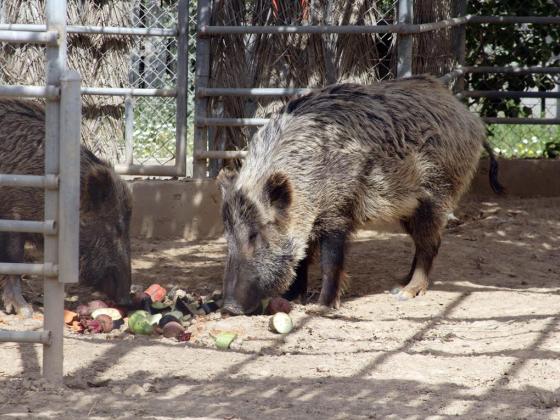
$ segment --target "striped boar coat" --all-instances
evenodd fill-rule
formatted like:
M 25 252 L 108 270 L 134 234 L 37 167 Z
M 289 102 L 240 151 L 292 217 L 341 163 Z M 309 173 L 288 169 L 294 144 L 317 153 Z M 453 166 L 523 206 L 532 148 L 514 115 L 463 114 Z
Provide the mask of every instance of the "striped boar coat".
M 447 214 L 452 212 L 475 173 L 487 133 L 481 120 L 456 99 L 448 89 L 435 79 L 426 75 L 365 86 L 354 84 L 338 84 L 293 100 L 253 137 L 247 157 L 239 173 L 223 170 L 218 179 L 223 195 L 223 218 L 228 246 L 228 256 L 224 281 L 225 309 L 233 313 L 253 312 L 263 297 L 282 292 L 290 299 L 305 295 L 307 287 L 307 267 L 314 250 L 319 248 L 322 277 L 321 304 L 334 307 L 339 305 L 346 241 L 358 225 L 368 221 L 399 222 L 412 237 L 416 250 L 406 287 L 400 292 L 403 299 L 425 293 L 432 262 L 437 253 Z M 496 177 L 496 162 L 492 155 L 491 185 L 497 191 L 501 189 Z

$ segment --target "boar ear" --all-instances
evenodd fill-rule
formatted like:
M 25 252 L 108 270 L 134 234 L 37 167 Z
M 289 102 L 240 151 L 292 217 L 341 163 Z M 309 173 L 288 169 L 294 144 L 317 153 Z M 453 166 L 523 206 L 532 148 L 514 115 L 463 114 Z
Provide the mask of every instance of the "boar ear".
M 227 167 L 223 167 L 220 171 L 217 177 L 216 181 L 223 195 L 225 195 L 225 193 L 230 187 L 234 182 L 238 174 L 238 172 Z
M 272 207 L 281 212 L 286 211 L 291 204 L 292 200 L 292 189 L 289 180 L 285 174 L 281 173 L 273 173 L 267 180 L 265 184 L 264 191 Z
M 93 165 L 86 175 L 85 179 L 84 188 L 81 195 L 81 201 L 86 204 L 86 208 L 93 209 L 103 205 L 113 193 L 114 182 L 112 176 L 111 169 L 102 165 Z

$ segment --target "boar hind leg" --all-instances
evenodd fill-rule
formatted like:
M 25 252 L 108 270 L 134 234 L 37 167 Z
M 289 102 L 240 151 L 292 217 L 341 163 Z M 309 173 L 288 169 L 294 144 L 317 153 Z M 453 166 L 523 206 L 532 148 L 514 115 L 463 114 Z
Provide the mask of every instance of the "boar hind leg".
M 319 299 L 319 303 L 328 307 L 338 308 L 340 304 L 340 289 L 345 275 L 343 270 L 345 249 L 347 234 L 340 232 L 336 232 L 324 236 L 320 241 L 322 281 L 322 287 Z
M 445 223 L 445 213 L 431 200 L 427 199 L 423 199 L 411 217 L 402 221 L 403 226 L 407 232 L 411 235 L 415 245 L 415 254 L 409 274 L 407 279 L 408 283 L 399 294 L 398 297 L 402 299 L 409 299 L 425 293 L 429 285 L 428 276 L 431 270 L 433 261 L 438 252 L 441 241 L 441 233 Z
M 294 300 L 299 297 L 302 303 L 305 304 L 306 300 L 308 281 L 308 271 L 310 256 L 306 256 L 303 260 L 301 260 L 296 270 L 296 277 L 294 281 L 290 286 L 287 292 L 283 293 L 283 297 L 288 300 Z
M 3 290 L 2 297 L 5 309 L 7 313 L 13 312 L 26 317 L 32 316 L 32 308 L 24 299 L 22 293 L 20 276 L 5 276 L 0 282 Z M 6 233 L 0 235 L 0 260 L 3 262 L 10 262 L 19 263 L 23 262 L 24 252 L 24 241 L 22 235 L 18 234 Z

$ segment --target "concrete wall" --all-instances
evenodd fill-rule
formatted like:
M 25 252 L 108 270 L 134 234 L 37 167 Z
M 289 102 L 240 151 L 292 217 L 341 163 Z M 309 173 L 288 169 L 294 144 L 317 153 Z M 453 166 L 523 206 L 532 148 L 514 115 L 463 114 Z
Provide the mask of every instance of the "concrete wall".
M 134 204 L 134 209 L 131 228 L 132 236 L 157 239 L 184 238 L 188 240 L 217 238 L 222 232 L 220 217 L 220 207 L 221 195 L 213 180 L 196 181 L 190 180 L 171 181 L 149 180 L 131 181 Z M 499 179 L 507 190 L 507 195 L 526 198 L 535 197 L 560 196 L 560 160 L 501 160 Z M 488 184 L 488 161 L 482 161 L 478 172 L 472 184 L 470 194 L 480 198 L 495 197 Z

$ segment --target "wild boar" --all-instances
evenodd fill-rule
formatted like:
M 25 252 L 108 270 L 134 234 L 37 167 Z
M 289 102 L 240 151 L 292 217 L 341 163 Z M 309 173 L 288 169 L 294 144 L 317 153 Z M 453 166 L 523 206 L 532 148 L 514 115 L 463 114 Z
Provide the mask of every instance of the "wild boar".
M 322 285 L 319 303 L 331 307 L 339 307 L 346 244 L 355 227 L 367 221 L 399 222 L 411 236 L 415 245 L 415 256 L 400 298 L 411 298 L 425 293 L 428 287 L 428 276 L 439 247 L 448 214 L 452 212 L 475 173 L 483 147 L 487 147 L 492 163 L 490 177 L 491 187 L 497 192 L 503 190 L 497 179 L 497 163 L 486 141 L 486 129 L 480 118 L 471 112 L 440 82 L 428 75 L 364 86 L 355 84 L 338 84 L 290 101 L 283 110 L 257 132 L 249 145 L 247 157 L 239 172 L 223 170 L 217 178 L 223 194 L 222 214 L 228 250 L 224 280 L 225 310 L 233 314 L 250 313 L 257 308 L 262 298 L 282 292 L 290 299 L 305 295 L 307 288 L 307 268 L 314 249 L 320 250 Z
M 114 171 L 108 163 L 98 158 L 90 150 L 81 146 L 80 232 L 79 250 L 80 258 L 80 281 L 106 294 L 112 299 L 125 303 L 129 295 L 131 280 L 131 264 L 129 226 L 132 208 L 132 199 L 127 185 Z M 0 101 L 0 174 L 44 175 L 44 153 L 45 119 L 43 107 L 31 101 L 4 99 Z M 43 190 L 34 188 L 0 187 L 0 219 L 43 220 L 44 195 Z M 37 246 L 42 247 L 42 236 L 35 234 L 0 232 L 0 262 L 24 262 L 24 243 L 29 242 Z M 4 309 L 28 316 L 33 312 L 22 296 L 19 276 L 4 276 L 0 282 L 3 289 Z

